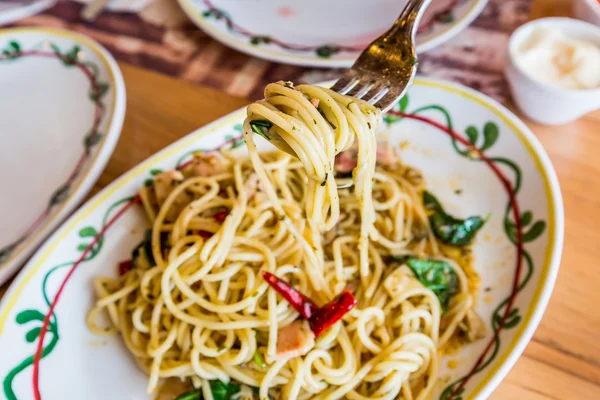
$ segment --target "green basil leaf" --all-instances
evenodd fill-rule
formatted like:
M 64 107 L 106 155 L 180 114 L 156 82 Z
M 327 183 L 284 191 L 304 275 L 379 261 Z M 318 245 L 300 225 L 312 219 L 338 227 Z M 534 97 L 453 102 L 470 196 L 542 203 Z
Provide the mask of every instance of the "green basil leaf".
M 232 383 L 224 383 L 218 380 L 211 380 L 210 383 L 211 390 L 214 400 L 230 400 L 233 395 L 239 393 L 240 389 L 240 384 Z M 198 389 L 193 390 L 185 393 L 177 397 L 175 400 L 202 400 L 203 398 L 202 391 Z
M 213 396 L 215 400 L 230 400 L 231 397 L 236 394 L 240 391 L 240 385 L 233 383 L 224 383 L 218 380 L 210 380 L 210 385 Z
M 479 229 L 484 225 L 486 220 L 478 216 L 473 216 L 463 220 L 451 216 L 446 213 L 440 203 L 430 192 L 423 191 L 423 202 L 426 209 L 434 212 L 429 217 L 429 221 L 436 236 L 445 243 L 457 246 L 464 246 L 470 243 Z
M 438 213 L 445 213 L 441 205 L 435 197 L 429 192 L 424 190 L 423 195 L 423 199 L 424 207 L 429 210 L 432 210 Z
M 420 282 L 426 287 L 434 292 L 438 298 L 442 309 L 446 310 L 452 297 L 458 292 L 458 278 L 452 267 L 446 261 L 410 258 L 406 262 Z
M 271 140 L 269 136 L 267 135 L 266 131 L 267 131 L 274 125 L 270 122 L 265 120 L 254 120 L 250 122 L 251 130 L 261 136 L 267 140 Z
M 181 396 L 176 397 L 175 400 L 200 400 L 203 398 L 201 390 L 195 389 L 191 391 L 180 395 Z

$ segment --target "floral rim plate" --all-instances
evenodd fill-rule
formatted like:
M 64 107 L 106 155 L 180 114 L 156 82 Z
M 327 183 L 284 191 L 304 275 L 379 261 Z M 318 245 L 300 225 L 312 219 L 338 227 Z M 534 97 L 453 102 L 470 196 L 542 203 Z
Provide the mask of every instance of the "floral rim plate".
M 53 6 L 56 0 L 31 0 L 27 1 L 17 0 L 5 0 L 0 3 L 0 25 L 6 25 L 13 22 L 33 15 Z
M 0 115 L 2 122 L 2 134 L 0 138 L 0 158 L 5 175 L 0 207 L 3 226 L 0 232 L 0 283 L 6 281 L 23 263 L 42 241 L 79 203 L 92 187 L 112 153 L 122 127 L 125 109 L 125 90 L 122 75 L 112 56 L 96 42 L 82 35 L 56 29 L 30 28 L 4 29 L 0 34 Z
M 486 337 L 442 359 L 440 380 L 435 388 L 435 399 L 486 399 L 515 362 L 536 329 L 550 296 L 558 270 L 562 250 L 564 223 L 562 199 L 556 175 L 547 155 L 535 137 L 524 124 L 498 103 L 470 89 L 436 80 L 418 79 L 398 107 L 406 117 L 387 116 L 381 139 L 401 148 L 402 161 L 421 170 L 429 188 L 452 213 L 462 218 L 474 214 L 491 216 L 474 243 L 475 267 L 482 277 L 476 310 L 488 325 Z M 145 398 L 146 378 L 124 348 L 119 337 L 99 337 L 88 331 L 85 320 L 93 301 L 92 280 L 100 275 L 117 275 L 117 263 L 128 258 L 132 249 L 142 238 L 147 225 L 143 212 L 134 199 L 137 189 L 155 174 L 184 162 L 193 151 L 214 149 L 225 146 L 244 153 L 245 147 L 240 137 L 241 125 L 246 111 L 242 109 L 196 131 L 143 162 L 94 197 L 62 226 L 27 265 L 2 300 L 0 313 L 0 366 L 4 395 L 8 400 L 41 398 L 34 395 L 38 391 L 48 400 L 77 398 L 83 392 L 88 400 Z M 270 147 L 263 140 L 262 149 Z
M 305 0 L 301 2 L 290 0 L 259 0 L 251 1 L 225 0 L 178 0 L 180 5 L 194 23 L 218 41 L 248 54 L 274 61 L 291 64 L 322 67 L 350 67 L 362 50 L 374 39 L 390 28 L 404 6 L 404 1 L 392 0 L 327 0 Z M 422 20 L 417 40 L 417 52 L 425 52 L 445 42 L 468 26 L 481 13 L 488 0 L 435 0 L 430 6 Z

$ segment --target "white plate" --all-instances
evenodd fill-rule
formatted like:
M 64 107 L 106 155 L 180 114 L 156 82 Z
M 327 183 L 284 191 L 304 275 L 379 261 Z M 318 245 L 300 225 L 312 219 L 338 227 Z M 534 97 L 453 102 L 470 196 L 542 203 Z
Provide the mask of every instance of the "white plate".
M 269 60 L 291 64 L 324 67 L 350 67 L 359 54 L 371 41 L 390 28 L 406 3 L 402 0 L 305 0 L 301 1 L 287 0 L 178 0 L 183 9 L 195 24 L 217 40 L 240 51 Z M 488 0 L 437 0 L 432 2 L 422 20 L 417 40 L 417 52 L 425 52 L 446 41 L 464 29 L 478 16 Z
M 55 4 L 56 0 L 4 0 L 0 2 L 0 25 L 5 25 L 38 13 L 46 9 L 51 7 Z
M 2 225 L 0 232 L 0 284 L 9 278 L 42 241 L 78 204 L 92 187 L 111 154 L 121 131 L 125 109 L 125 90 L 122 76 L 115 61 L 103 47 L 85 36 L 61 30 L 36 28 L 3 29 L 0 33 L 0 166 L 3 172 L 0 206 Z
M 558 270 L 562 247 L 564 223 L 562 199 L 555 172 L 541 145 L 525 125 L 498 103 L 476 92 L 457 85 L 431 80 L 417 79 L 408 96 L 406 111 L 430 119 L 443 126 L 450 124 L 462 135 L 468 127 L 471 139 L 477 134 L 476 143 L 492 161 L 488 164 L 470 156 L 459 143 L 455 149 L 448 135 L 428 122 L 406 119 L 392 121 L 383 134 L 394 145 L 409 141 L 400 154 L 405 162 L 422 170 L 429 188 L 453 214 L 463 217 L 474 214 L 491 216 L 474 243 L 475 267 L 483 278 L 476 310 L 488 324 L 486 339 L 464 347 L 456 356 L 442 358 L 441 380 L 436 387 L 436 400 L 450 386 L 457 390 L 462 378 L 469 375 L 462 398 L 486 399 L 517 359 L 538 325 L 550 296 Z M 237 145 L 245 110 L 239 110 L 187 136 L 136 167 L 98 194 L 77 212 L 40 250 L 17 279 L 0 305 L 0 375 L 7 400 L 34 399 L 32 384 L 33 358 L 40 341 L 39 329 L 60 287 L 65 289 L 57 301 L 52 325 L 43 342 L 44 357 L 38 364 L 39 386 L 45 400 L 69 400 L 84 397 L 90 400 L 119 399 L 145 399 L 146 378 L 122 345 L 120 337 L 101 338 L 88 331 L 85 322 L 86 315 L 94 301 L 92 280 L 100 275 L 116 275 L 118 262 L 129 258 L 132 249 L 141 239 L 147 224 L 141 206 L 133 205 L 119 214 L 155 170 L 172 168 L 194 150 Z M 517 248 L 504 230 L 505 222 L 510 226 L 512 214 L 505 215 L 510 196 L 491 166 L 504 174 L 519 205 L 525 242 L 521 266 L 517 272 Z M 513 295 L 513 281 L 517 275 L 519 279 L 519 289 L 503 328 L 495 338 L 493 320 L 503 316 L 502 304 Z M 104 236 L 87 255 L 82 252 L 100 231 Z M 468 374 L 483 353 L 485 364 L 478 373 Z M 458 362 L 458 368 L 448 369 L 449 359 Z M 83 257 L 85 261 L 73 269 L 74 262 Z M 262 149 L 270 147 L 261 140 Z M 245 151 L 242 141 L 239 151 Z

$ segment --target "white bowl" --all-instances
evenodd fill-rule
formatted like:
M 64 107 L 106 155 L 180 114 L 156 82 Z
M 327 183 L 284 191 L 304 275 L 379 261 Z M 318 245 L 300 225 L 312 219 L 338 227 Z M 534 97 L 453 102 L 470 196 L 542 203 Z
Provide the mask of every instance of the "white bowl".
M 524 24 L 513 33 L 509 42 L 508 51 L 508 61 L 505 72 L 516 104 L 527 117 L 537 122 L 549 125 L 564 124 L 577 119 L 587 113 L 600 108 L 600 88 L 580 90 L 565 89 L 537 81 L 515 63 L 515 52 L 523 41 L 527 39 L 536 28 L 543 27 L 559 30 L 570 37 L 587 40 L 595 43 L 600 47 L 600 28 L 589 23 L 569 18 L 543 18 Z
M 579 19 L 584 20 L 597 25 L 600 26 L 600 2 L 597 0 L 573 0 L 573 12 L 575 17 Z

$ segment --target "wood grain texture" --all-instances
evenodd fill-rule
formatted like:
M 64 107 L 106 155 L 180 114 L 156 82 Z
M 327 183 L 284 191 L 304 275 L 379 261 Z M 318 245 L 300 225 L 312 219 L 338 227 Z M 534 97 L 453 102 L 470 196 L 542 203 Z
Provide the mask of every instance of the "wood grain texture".
M 80 17 L 84 7 L 81 1 L 59 1 L 52 7 L 42 13 L 16 22 L 16 26 L 48 26 L 67 29 L 83 33 L 100 42 L 120 61 L 159 72 L 233 95 L 255 99 L 262 98 L 264 86 L 273 81 L 282 79 L 302 83 L 313 83 L 338 78 L 343 73 L 343 69 L 313 68 L 277 63 L 255 58 L 228 47 L 214 40 L 191 22 L 175 0 L 148 0 L 143 7 L 132 6 L 128 12 L 105 10 L 91 23 Z M 427 76 L 459 82 L 502 101 L 508 97 L 508 85 L 503 76 L 503 67 L 506 56 L 505 46 L 509 35 L 515 28 L 526 21 L 532 0 L 488 0 L 485 9 L 470 25 L 434 50 L 420 55 L 420 73 Z M 422 33 L 434 27 L 445 29 L 461 17 L 453 12 L 458 4 L 472 0 L 434 0 L 421 21 Z M 226 5 L 221 3 L 225 11 L 235 9 L 234 1 Z M 401 1 L 389 12 L 393 14 L 400 13 Z M 375 5 L 382 3 L 374 0 Z
M 153 72 L 121 63 L 120 66 L 123 73 L 127 91 L 127 109 L 123 130 L 112 156 L 91 194 L 93 194 L 145 159 L 194 130 L 248 104 L 249 100 L 230 96 L 212 89 L 200 87 Z
M 513 399 L 526 400 L 600 399 L 600 267 L 596 264 L 600 258 L 600 144 L 600 111 L 588 115 L 573 123 L 556 127 L 546 127 L 526 121 L 546 149 L 557 171 L 564 199 L 566 223 L 564 251 L 561 267 L 552 299 L 541 323 L 525 352 L 491 398 L 495 400 Z M 195 129 L 245 105 L 248 101 L 137 68 L 121 64 L 127 88 L 127 112 L 123 131 L 114 153 L 93 191 L 97 191 L 146 158 Z M 570 0 L 536 0 L 533 16 L 569 15 Z M 0 289 L 0 297 L 6 289 L 6 285 Z

